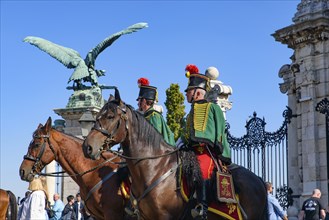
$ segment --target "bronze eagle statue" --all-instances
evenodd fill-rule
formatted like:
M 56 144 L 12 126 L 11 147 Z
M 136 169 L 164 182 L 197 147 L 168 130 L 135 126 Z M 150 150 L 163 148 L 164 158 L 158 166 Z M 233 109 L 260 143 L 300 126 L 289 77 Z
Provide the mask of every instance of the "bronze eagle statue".
M 64 47 L 39 37 L 31 36 L 26 37 L 23 41 L 31 44 L 37 47 L 41 50 L 47 53 L 68 68 L 74 68 L 74 71 L 68 81 L 68 83 L 74 80 L 73 89 L 78 90 L 83 88 L 82 80 L 85 82 L 90 82 L 92 86 L 98 86 L 98 82 L 97 77 L 104 76 L 105 70 L 95 70 L 95 62 L 97 57 L 101 52 L 112 44 L 116 40 L 123 35 L 128 34 L 139 31 L 141 29 L 148 27 L 147 23 L 137 23 L 129 27 L 110 36 L 105 39 L 95 47 L 89 51 L 85 59 L 82 59 L 78 52 L 70 48 Z

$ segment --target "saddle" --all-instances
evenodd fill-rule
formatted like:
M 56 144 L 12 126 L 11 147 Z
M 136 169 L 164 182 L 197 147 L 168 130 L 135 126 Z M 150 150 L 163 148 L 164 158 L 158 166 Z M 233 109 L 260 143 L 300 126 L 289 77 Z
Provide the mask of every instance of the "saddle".
M 215 167 L 211 175 L 210 179 L 206 180 L 207 192 L 208 207 L 208 211 L 209 211 L 231 220 L 242 220 L 243 218 L 239 204 L 239 196 L 235 193 L 233 181 L 230 170 L 238 166 L 233 164 L 228 166 L 219 160 L 218 159 L 218 163 L 211 167 Z M 205 166 L 199 165 L 199 162 L 194 153 L 190 151 L 186 151 L 182 150 L 180 155 L 181 157 L 182 165 L 179 171 L 179 175 L 177 178 L 179 188 L 183 198 L 187 203 L 190 200 L 194 199 L 195 194 L 195 190 L 199 187 L 201 183 L 204 179 L 202 176 L 201 167 L 208 167 L 210 166 Z
M 223 173 L 216 172 L 214 176 L 211 181 L 207 190 L 209 197 L 208 203 L 209 201 L 208 211 L 212 212 L 227 219 L 232 220 L 242 220 L 243 218 L 239 204 L 239 196 L 234 192 L 234 188 L 231 175 Z M 179 179 L 180 187 L 180 192 L 183 198 L 188 203 L 190 199 L 194 199 L 193 196 L 194 192 L 189 183 L 188 177 L 182 175 L 182 172 L 180 171 L 181 175 Z M 216 193 L 213 192 L 216 191 Z

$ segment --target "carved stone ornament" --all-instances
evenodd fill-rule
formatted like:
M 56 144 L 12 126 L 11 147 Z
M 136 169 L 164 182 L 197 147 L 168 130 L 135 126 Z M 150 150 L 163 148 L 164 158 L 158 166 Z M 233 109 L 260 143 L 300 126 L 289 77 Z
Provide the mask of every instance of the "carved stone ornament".
M 91 107 L 97 107 L 101 108 L 105 103 L 105 101 L 102 97 L 102 93 L 100 88 L 98 87 L 94 87 L 91 89 L 82 90 L 78 90 L 74 91 L 74 92 L 69 99 L 68 103 L 66 107 L 67 108 L 72 108 Z
M 293 89 L 294 87 L 294 77 L 293 73 L 291 69 L 291 65 L 287 64 L 286 64 L 282 66 L 279 71 L 278 76 L 283 79 L 284 82 L 283 83 L 279 83 L 279 85 L 281 93 L 285 94 L 286 93 L 290 90 L 288 89 Z
M 329 18 L 329 12 L 328 14 L 329 5 L 329 1 L 327 0 L 302 0 L 300 4 L 298 4 L 297 9 L 297 11 L 293 19 L 294 23 L 298 23 L 309 20 L 313 20 L 317 18 L 324 17 L 325 17 Z
M 295 49 L 298 47 L 302 47 L 306 44 L 312 44 L 318 41 L 325 41 L 329 39 L 329 0 L 304 0 L 297 6 L 298 10 L 293 19 L 295 24 L 278 30 L 272 35 L 275 39 L 275 40 L 287 45 L 290 48 Z

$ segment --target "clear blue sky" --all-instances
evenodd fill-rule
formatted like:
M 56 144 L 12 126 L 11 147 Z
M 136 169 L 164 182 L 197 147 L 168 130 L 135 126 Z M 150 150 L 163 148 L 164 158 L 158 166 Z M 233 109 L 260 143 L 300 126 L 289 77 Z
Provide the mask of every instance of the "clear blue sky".
M 137 81 L 138 77 L 147 77 L 153 85 L 158 87 L 160 104 L 164 106 L 165 90 L 173 83 L 179 83 L 182 93 L 186 86 L 185 69 L 186 64 L 196 64 L 203 73 L 208 66 L 216 66 L 220 72 L 219 80 L 233 88 L 233 95 L 229 98 L 233 103 L 233 109 L 227 113 L 227 119 L 231 126 L 231 133 L 238 137 L 244 134 L 246 121 L 255 110 L 260 118 L 265 117 L 267 131 L 275 131 L 283 122 L 282 112 L 287 104 L 287 96 L 280 92 L 278 84 L 283 81 L 277 76 L 280 67 L 291 62 L 289 58 L 294 51 L 275 41 L 271 34 L 277 30 L 293 24 L 292 19 L 297 10 L 298 1 L 110 1 L 5 1 L 1 0 L 1 138 L 0 187 L 11 190 L 18 196 L 23 196 L 29 184 L 20 180 L 18 171 L 24 155 L 32 138 L 32 134 L 40 123 L 44 124 L 50 115 L 53 120 L 61 118 L 52 111 L 57 108 L 64 108 L 73 90 L 66 90 L 67 82 L 73 70 L 67 68 L 44 52 L 33 46 L 22 41 L 26 36 L 37 36 L 78 51 L 84 59 L 87 52 L 108 36 L 138 22 L 147 22 L 149 27 L 136 33 L 123 36 L 98 56 L 96 63 L 96 69 L 106 69 L 106 76 L 99 78 L 101 84 L 118 86 L 126 103 L 136 106 L 136 97 L 138 92 Z M 105 90 L 103 94 L 106 99 L 111 91 Z

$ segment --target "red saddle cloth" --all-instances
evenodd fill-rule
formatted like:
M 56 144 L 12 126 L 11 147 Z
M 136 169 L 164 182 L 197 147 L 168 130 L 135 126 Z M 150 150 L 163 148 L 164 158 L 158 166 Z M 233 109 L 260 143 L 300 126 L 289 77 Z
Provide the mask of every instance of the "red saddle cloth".
M 243 220 L 242 215 L 240 209 L 237 204 L 237 203 L 219 202 L 211 202 L 208 206 L 208 211 L 212 212 L 229 220 Z M 183 198 L 186 202 L 189 200 L 190 194 L 187 184 L 187 180 L 183 177 L 181 183 L 181 193 L 183 197 Z M 238 195 L 235 195 L 236 199 L 237 202 L 239 201 Z

